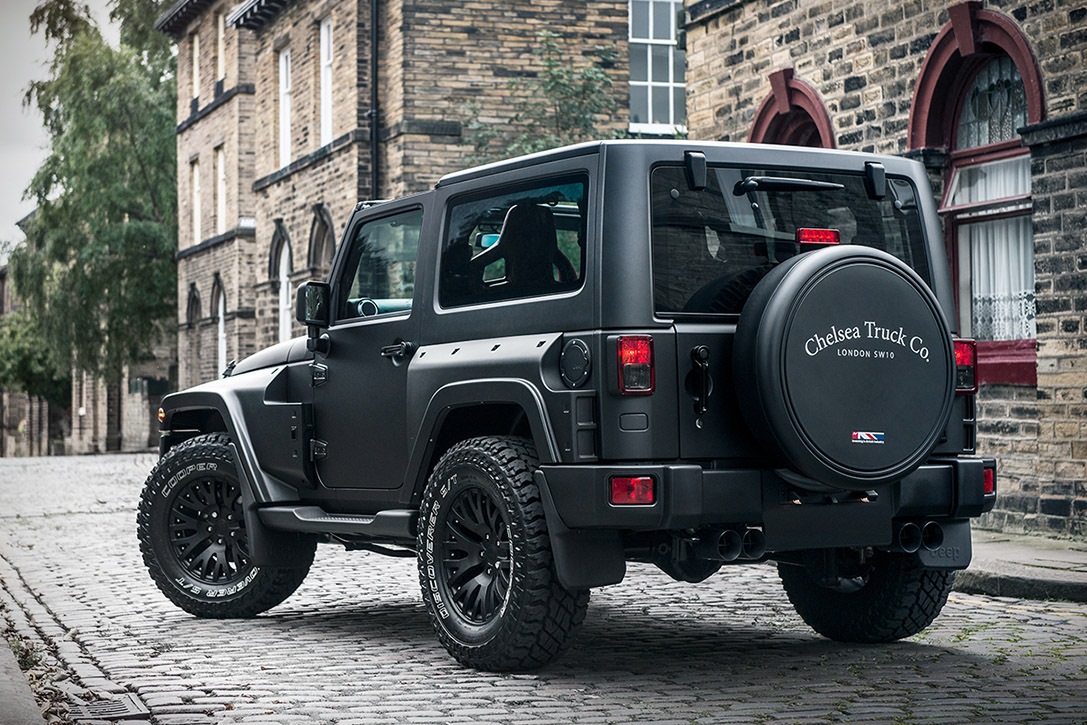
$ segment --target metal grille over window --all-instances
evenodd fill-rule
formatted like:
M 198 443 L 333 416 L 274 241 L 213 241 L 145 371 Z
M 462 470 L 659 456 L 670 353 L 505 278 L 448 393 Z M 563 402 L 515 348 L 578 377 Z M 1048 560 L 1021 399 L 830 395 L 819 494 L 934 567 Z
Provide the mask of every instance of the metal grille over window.
M 685 52 L 676 46 L 677 20 L 683 8 L 682 0 L 630 0 L 630 131 L 637 133 L 672 134 L 685 131 Z

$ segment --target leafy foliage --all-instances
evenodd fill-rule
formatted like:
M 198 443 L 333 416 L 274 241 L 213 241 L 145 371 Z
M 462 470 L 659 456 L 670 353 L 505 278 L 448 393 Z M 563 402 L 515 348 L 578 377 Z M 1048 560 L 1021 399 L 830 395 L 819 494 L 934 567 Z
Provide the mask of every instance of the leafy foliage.
M 20 390 L 34 396 L 39 396 L 61 409 L 69 408 L 70 403 L 71 380 L 67 369 L 59 368 L 53 361 L 47 348 L 43 346 L 33 319 L 25 309 L 0 317 L 0 388 Z
M 613 82 L 607 70 L 616 61 L 617 53 L 613 48 L 598 46 L 585 54 L 592 59 L 588 65 L 577 67 L 569 63 L 568 56 L 559 44 L 560 35 L 547 30 L 539 32 L 533 53 L 540 59 L 541 71 L 534 77 L 510 82 L 511 96 L 516 99 L 514 106 L 515 114 L 509 128 L 494 119 L 485 119 L 481 107 L 476 101 L 465 106 L 469 117 L 465 135 L 474 150 L 472 161 L 478 163 L 541 151 L 568 144 L 616 136 L 616 132 L 604 128 L 614 120 L 619 107 L 612 90 Z
M 44 345 L 53 350 L 58 363 L 116 378 L 123 365 L 140 360 L 153 338 L 167 330 L 175 316 L 176 270 L 173 255 L 176 248 L 176 174 L 174 61 L 164 38 L 153 30 L 153 21 L 166 4 L 165 0 L 113 0 L 112 16 L 121 22 L 121 46 L 114 49 L 103 39 L 85 5 L 69 0 L 43 0 L 30 17 L 32 31 L 42 33 L 55 49 L 48 79 L 31 83 L 24 102 L 39 109 L 51 138 L 51 152 L 24 193 L 38 205 L 26 229 L 27 242 L 11 254 L 10 269 L 17 293 L 26 301 Z

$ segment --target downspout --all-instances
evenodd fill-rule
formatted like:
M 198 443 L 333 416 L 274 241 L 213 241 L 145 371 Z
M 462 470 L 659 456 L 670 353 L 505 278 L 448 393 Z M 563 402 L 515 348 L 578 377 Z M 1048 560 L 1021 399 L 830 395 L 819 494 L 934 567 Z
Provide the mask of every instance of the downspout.
M 378 80 L 378 30 L 379 0 L 370 0 L 370 23 L 371 27 L 370 50 L 370 109 L 368 113 L 370 120 L 370 148 L 371 178 L 370 199 L 379 199 L 379 183 L 380 179 L 379 160 L 379 103 Z

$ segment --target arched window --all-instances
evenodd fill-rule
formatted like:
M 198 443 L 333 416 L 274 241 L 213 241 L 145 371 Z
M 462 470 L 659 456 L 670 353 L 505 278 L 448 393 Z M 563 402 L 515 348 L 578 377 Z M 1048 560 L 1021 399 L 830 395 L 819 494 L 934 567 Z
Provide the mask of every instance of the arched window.
M 272 239 L 269 262 L 269 278 L 273 283 L 273 287 L 277 300 L 277 340 L 281 342 L 290 339 L 292 318 L 291 275 L 293 271 L 290 236 L 282 218 L 274 219 L 275 228 Z
M 764 100 L 757 111 L 749 139 L 753 143 L 772 143 L 812 147 L 835 148 L 833 130 L 829 116 L 818 93 L 812 86 L 794 77 L 793 68 L 785 68 L 772 73 L 769 78 L 772 91 Z
M 330 212 L 325 204 L 319 203 L 313 206 L 314 215 L 311 226 L 307 259 L 307 265 L 314 276 L 325 277 L 330 268 L 335 249 L 335 239 L 333 221 Z
M 994 57 L 978 70 L 971 85 L 961 99 L 952 152 L 951 177 L 942 207 L 951 224 L 958 281 L 959 325 L 961 334 L 990 342 L 1035 338 L 1033 235 L 1031 220 L 1031 180 L 1029 151 L 1021 146 L 1016 129 L 1026 125 L 1025 96 L 1022 80 L 1010 57 Z
M 289 243 L 283 243 L 281 247 L 278 264 L 278 312 L 279 316 L 278 333 L 278 340 L 282 342 L 290 339 L 291 335 L 292 314 L 291 263 L 291 252 Z
M 213 298 L 215 302 L 215 316 L 217 324 L 217 356 L 216 361 L 217 367 L 212 378 L 218 378 L 227 366 L 227 359 L 226 296 L 220 277 L 216 274 L 213 290 Z
M 949 21 L 935 38 L 922 67 L 911 107 L 909 139 L 910 149 L 935 149 L 948 158 L 941 207 L 955 279 L 959 333 L 978 339 L 978 372 L 981 383 L 1036 384 L 1034 272 L 1030 156 L 1017 129 L 1044 120 L 1041 74 L 1026 38 L 1009 17 L 982 8 L 981 2 L 964 2 L 949 8 Z
M 186 325 L 191 328 L 198 323 L 201 317 L 201 303 L 200 296 L 195 283 L 191 283 L 189 290 L 186 313 Z

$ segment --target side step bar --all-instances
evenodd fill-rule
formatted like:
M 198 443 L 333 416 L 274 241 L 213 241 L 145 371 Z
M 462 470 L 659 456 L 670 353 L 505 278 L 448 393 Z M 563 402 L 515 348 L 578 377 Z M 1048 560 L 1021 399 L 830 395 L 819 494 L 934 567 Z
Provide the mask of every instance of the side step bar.
M 371 515 L 329 513 L 317 506 L 307 505 L 292 505 L 263 508 L 258 510 L 261 521 L 270 528 L 296 532 L 359 535 L 383 539 L 414 540 L 417 512 L 413 510 L 387 510 Z

